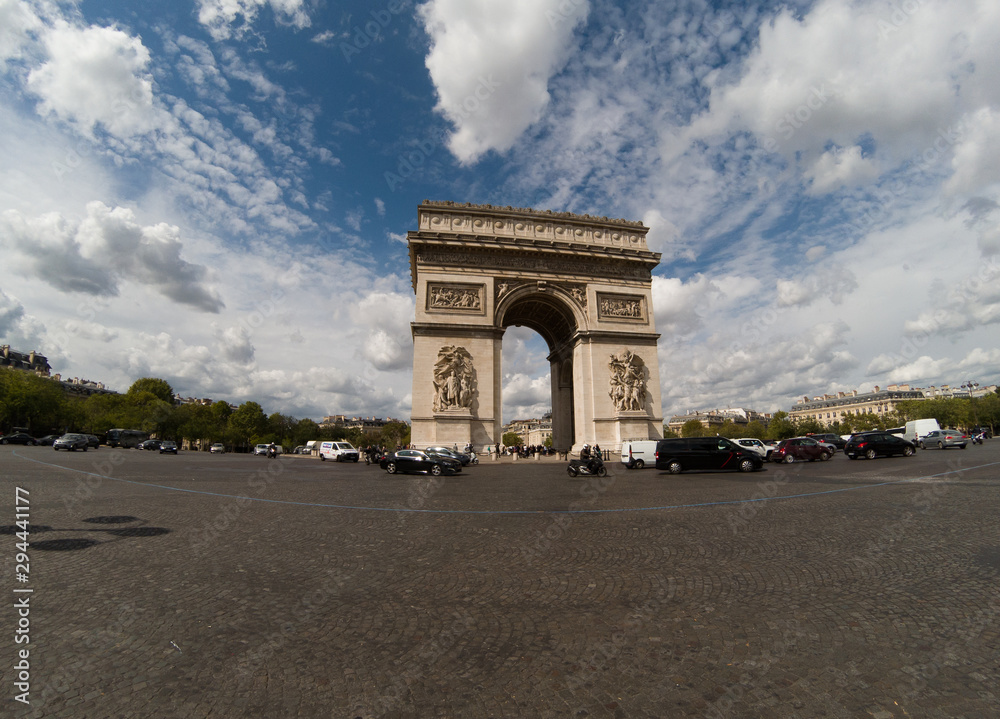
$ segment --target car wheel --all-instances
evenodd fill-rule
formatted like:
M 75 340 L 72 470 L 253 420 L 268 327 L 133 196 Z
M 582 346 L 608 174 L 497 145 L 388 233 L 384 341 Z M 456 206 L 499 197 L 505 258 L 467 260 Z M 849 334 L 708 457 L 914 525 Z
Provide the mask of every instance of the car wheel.
M 783 457 L 783 462 L 787 464 L 790 464 L 795 462 L 795 458 L 792 454 L 788 454 Z
M 921 442 L 920 442 L 919 446 L 922 450 L 926 449 L 925 443 Z
M 8 444 L 8 440 L 4 439 L 2 440 L 0 440 L 0 444 L 6 445 Z
M 962 444 L 961 446 L 960 444 L 961 449 L 965 450 L 967 446 L 966 444 Z
M 678 461 L 674 460 L 669 463 L 667 467 L 668 472 L 672 474 L 679 474 L 683 469 L 681 465 Z
M 754 471 L 754 464 L 752 460 L 748 459 L 743 459 L 738 467 L 741 472 L 750 472 Z
M 320 457 L 321 461 L 326 461 L 326 457 L 325 456 L 321 454 Z
M 877 456 L 877 454 L 876 450 L 872 449 L 868 449 L 865 454 L 866 458 L 870 460 L 874 460 Z
M 430 470 L 430 473 L 435 476 L 440 476 L 442 473 L 442 467 L 437 464 L 433 464 Z
M 943 450 L 944 448 L 945 450 L 945 446 L 943 442 L 939 442 L 938 445 L 939 449 Z
M 828 452 L 822 452 L 820 456 L 821 461 L 827 461 L 831 459 L 832 455 Z
M 394 474 L 398 471 L 395 462 L 389 462 L 386 467 L 387 474 Z
M 33 441 L 31 441 L 27 443 L 31 446 L 36 446 L 37 444 L 37 442 Z
M 911 447 L 908 446 L 904 448 L 903 454 L 908 457 L 913 455 L 915 450 Z
M 636 469 L 643 469 L 644 467 L 644 461 L 640 459 L 635 462 L 634 467 Z
M 359 457 L 354 457 L 353 461 L 356 463 L 359 461 Z

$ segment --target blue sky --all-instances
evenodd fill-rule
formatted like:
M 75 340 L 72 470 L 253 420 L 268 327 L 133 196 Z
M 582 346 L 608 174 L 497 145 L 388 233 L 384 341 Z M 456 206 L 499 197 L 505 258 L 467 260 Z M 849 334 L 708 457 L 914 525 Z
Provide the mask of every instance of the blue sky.
M 96 379 L 122 391 L 139 376 L 163 376 L 181 395 L 259 402 L 268 410 L 315 418 L 330 414 L 410 417 L 413 299 L 405 240 L 423 198 L 531 207 L 642 220 L 662 261 L 653 284 L 664 414 L 728 406 L 786 410 L 803 395 L 903 383 L 920 386 L 1000 381 L 1000 191 L 1000 5 L 986 0 L 611 3 L 600 0 L 438 0 L 375 3 L 286 0 L 204 0 L 189 2 L 0 2 L 0 339 L 19 349 L 41 351 L 62 376 Z M 550 407 L 545 344 L 528 329 L 513 328 L 504 339 L 504 419 L 537 416 Z

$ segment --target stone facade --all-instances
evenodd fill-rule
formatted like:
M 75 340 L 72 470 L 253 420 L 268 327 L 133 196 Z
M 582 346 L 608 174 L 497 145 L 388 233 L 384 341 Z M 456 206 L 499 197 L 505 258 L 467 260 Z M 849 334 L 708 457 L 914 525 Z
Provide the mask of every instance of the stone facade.
M 891 385 L 884 389 L 876 385 L 873 392 L 859 393 L 856 389 L 849 392 L 841 392 L 810 398 L 805 396 L 793 406 L 789 413 L 791 420 L 814 419 L 824 425 L 828 425 L 845 420 L 852 416 L 870 413 L 880 416 L 893 412 L 898 402 L 908 400 L 922 400 L 926 398 L 922 389 L 912 389 L 907 385 Z
M 645 237 L 648 228 L 637 222 L 519 208 L 426 201 L 418 207 L 418 230 L 408 233 L 412 284 L 418 300 L 412 330 L 414 345 L 412 440 L 417 447 L 435 444 L 482 447 L 499 442 L 501 435 L 501 343 L 505 328 L 514 325 L 535 329 L 548 343 L 553 406 L 552 429 L 554 447 L 571 451 L 586 442 L 614 448 L 625 438 L 660 436 L 662 419 L 655 329 L 652 316 L 651 275 L 661 256 L 648 250 Z

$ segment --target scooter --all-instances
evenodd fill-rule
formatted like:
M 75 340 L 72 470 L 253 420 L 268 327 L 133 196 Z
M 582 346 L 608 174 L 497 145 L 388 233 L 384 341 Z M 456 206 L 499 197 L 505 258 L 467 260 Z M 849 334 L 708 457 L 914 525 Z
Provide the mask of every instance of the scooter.
M 470 464 L 474 465 L 478 465 L 479 462 L 477 454 L 471 450 L 467 453 L 470 457 Z
M 985 437 L 985 432 L 980 432 L 980 433 L 972 435 L 972 444 L 983 444 Z
M 588 476 L 596 475 L 602 477 L 608 475 L 602 459 L 598 456 L 594 456 L 589 462 L 593 464 L 594 469 L 592 472 L 588 467 L 588 461 L 577 459 L 571 460 L 567 470 L 569 476 L 574 477 L 579 475 Z

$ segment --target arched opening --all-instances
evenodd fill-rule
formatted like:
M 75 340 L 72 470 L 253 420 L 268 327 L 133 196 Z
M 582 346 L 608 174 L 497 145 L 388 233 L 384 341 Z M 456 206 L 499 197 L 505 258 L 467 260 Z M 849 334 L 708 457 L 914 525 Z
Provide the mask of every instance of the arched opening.
M 542 291 L 535 289 L 525 289 L 502 299 L 497 308 L 496 318 L 497 326 L 504 331 L 511 327 L 525 327 L 537 332 L 547 345 L 548 353 L 552 423 L 552 447 L 559 451 L 569 451 L 575 444 L 573 349 L 581 321 L 574 313 L 571 303 L 551 291 Z M 502 397 L 502 388 L 498 388 L 498 395 Z

